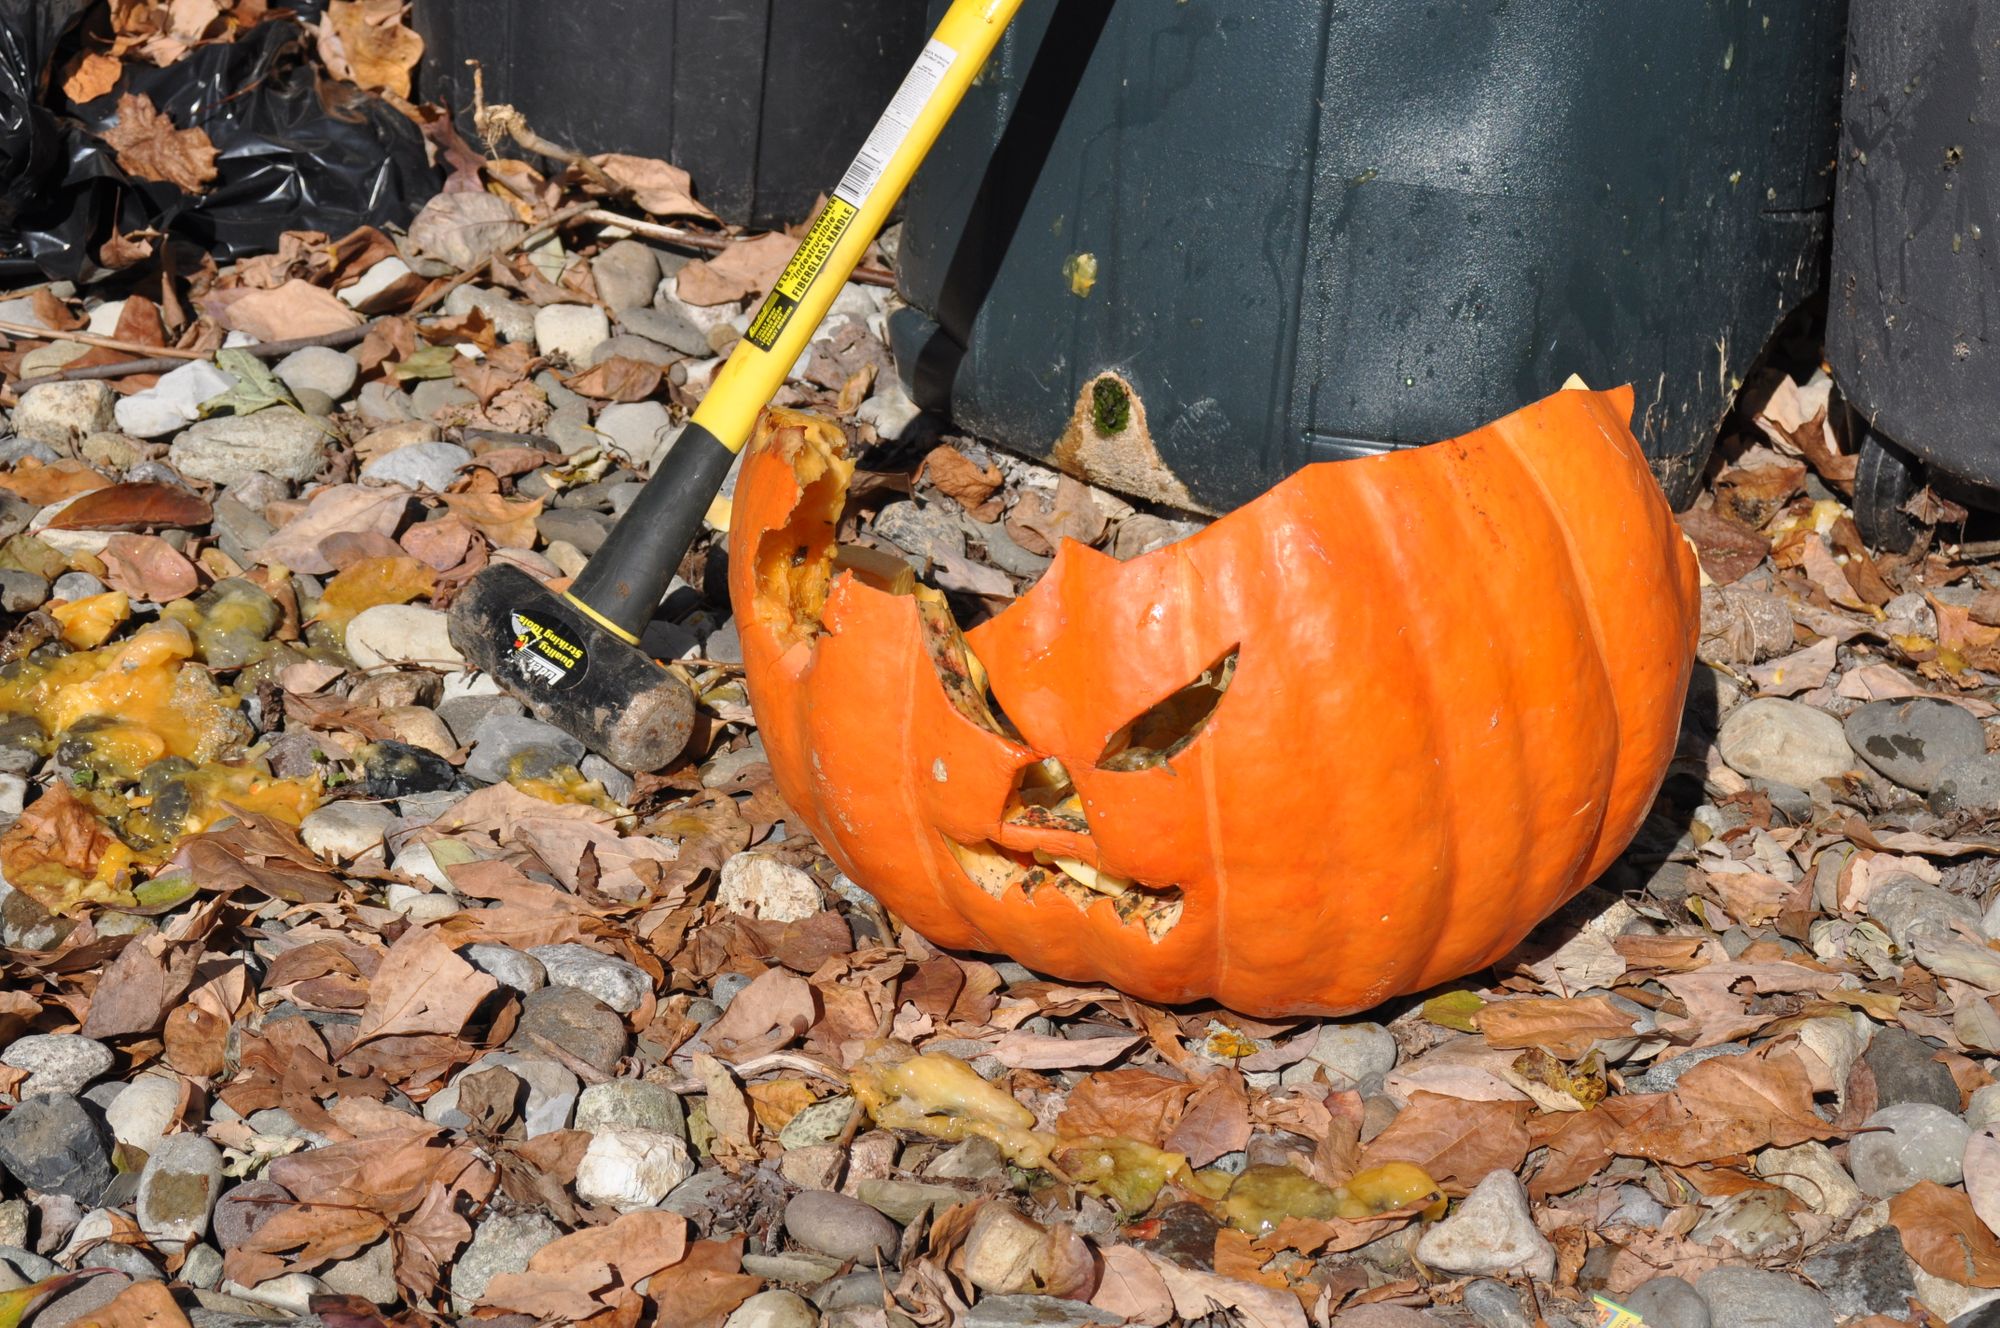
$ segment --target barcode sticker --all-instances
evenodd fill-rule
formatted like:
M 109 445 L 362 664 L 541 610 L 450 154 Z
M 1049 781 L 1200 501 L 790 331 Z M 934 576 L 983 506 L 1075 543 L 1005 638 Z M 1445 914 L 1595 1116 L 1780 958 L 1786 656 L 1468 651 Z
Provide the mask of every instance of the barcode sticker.
M 921 111 L 956 58 L 956 50 L 933 38 L 927 43 L 833 193 L 858 209 L 862 206 L 908 134 Z

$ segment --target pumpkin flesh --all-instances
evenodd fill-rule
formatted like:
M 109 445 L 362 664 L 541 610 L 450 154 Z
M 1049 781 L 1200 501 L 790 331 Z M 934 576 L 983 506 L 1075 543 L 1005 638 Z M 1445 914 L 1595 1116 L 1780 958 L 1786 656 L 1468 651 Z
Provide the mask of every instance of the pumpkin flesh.
M 1630 393 L 1565 391 L 1455 441 L 1305 469 L 1192 537 L 1126 562 L 1068 543 L 1039 582 L 1002 614 L 961 635 L 935 591 L 893 595 L 860 571 L 836 571 L 835 529 L 850 463 L 837 428 L 792 412 L 769 411 L 737 484 L 729 563 L 750 692 L 779 789 L 840 866 L 936 945 L 1005 953 L 1038 970 L 1168 1003 L 1210 997 L 1247 1014 L 1343 1014 L 1489 965 L 1610 863 L 1638 828 L 1672 754 L 1695 645 L 1698 574 L 1628 428 Z

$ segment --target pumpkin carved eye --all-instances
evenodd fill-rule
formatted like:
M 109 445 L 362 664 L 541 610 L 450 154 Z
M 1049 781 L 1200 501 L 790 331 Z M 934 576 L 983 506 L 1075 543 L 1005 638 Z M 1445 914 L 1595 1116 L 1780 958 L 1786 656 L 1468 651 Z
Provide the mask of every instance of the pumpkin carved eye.
M 1094 765 L 1106 771 L 1135 771 L 1167 764 L 1190 745 L 1207 724 L 1233 680 L 1240 647 L 1233 647 L 1194 680 L 1162 700 L 1112 734 Z

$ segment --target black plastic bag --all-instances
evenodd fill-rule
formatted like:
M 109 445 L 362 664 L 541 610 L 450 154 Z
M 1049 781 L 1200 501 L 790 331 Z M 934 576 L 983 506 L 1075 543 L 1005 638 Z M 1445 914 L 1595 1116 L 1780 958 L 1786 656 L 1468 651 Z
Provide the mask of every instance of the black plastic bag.
M 0 0 L 0 168 L 0 277 L 78 277 L 94 266 L 97 246 L 117 231 L 160 230 L 224 259 L 276 249 L 282 231 L 308 229 L 339 236 L 363 224 L 405 224 L 439 185 L 418 126 L 381 99 L 324 76 L 311 57 L 312 35 L 289 18 L 265 21 L 231 42 L 200 46 L 166 69 L 130 62 L 116 89 L 78 106 L 52 87 L 36 100 L 64 30 L 88 4 L 83 0 Z M 122 93 L 143 94 L 180 128 L 202 127 L 216 150 L 216 180 L 204 194 L 187 195 L 171 184 L 131 178 L 96 135 L 112 122 Z

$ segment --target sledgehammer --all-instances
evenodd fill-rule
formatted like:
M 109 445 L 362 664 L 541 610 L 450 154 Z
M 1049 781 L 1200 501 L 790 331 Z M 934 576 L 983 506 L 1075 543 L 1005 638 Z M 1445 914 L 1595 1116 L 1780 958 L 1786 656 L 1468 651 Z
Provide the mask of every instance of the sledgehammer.
M 562 728 L 627 773 L 662 768 L 680 754 L 689 736 L 695 703 L 686 686 L 638 648 L 639 638 L 757 419 L 807 345 L 831 304 L 1017 10 L 1022 0 L 954 0 L 681 434 L 634 501 L 566 592 L 556 595 L 517 567 L 495 567 L 475 577 L 451 608 L 449 637 L 462 654 L 521 700 L 536 717 Z

